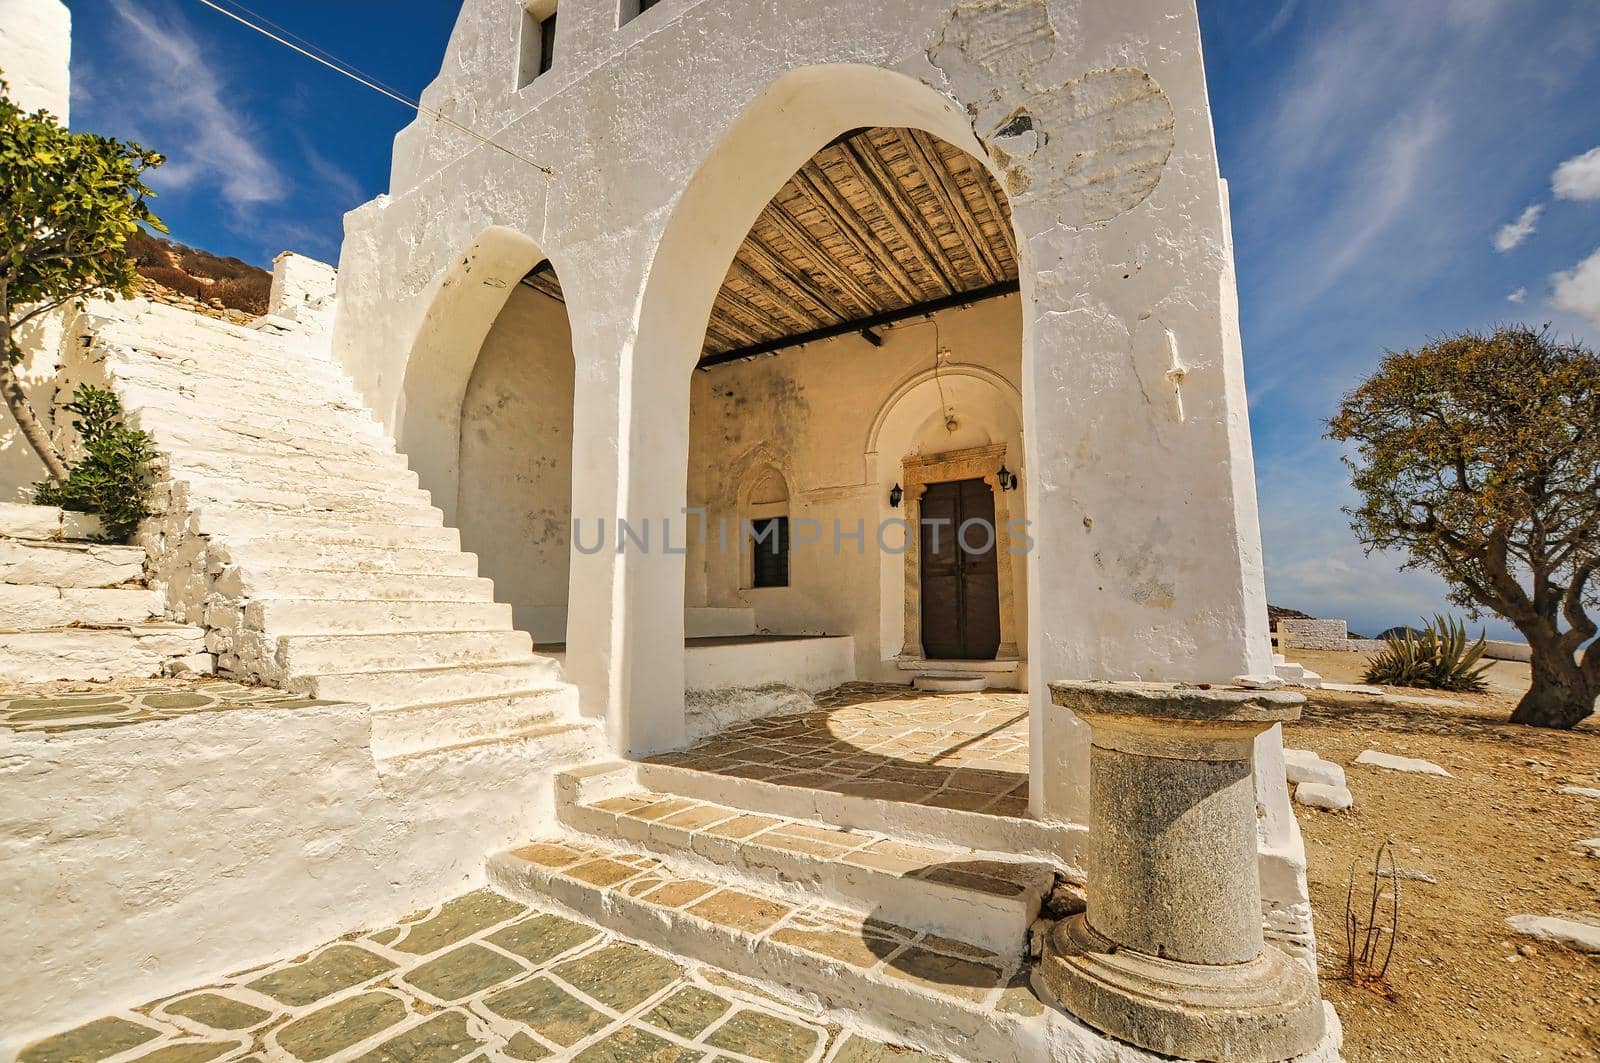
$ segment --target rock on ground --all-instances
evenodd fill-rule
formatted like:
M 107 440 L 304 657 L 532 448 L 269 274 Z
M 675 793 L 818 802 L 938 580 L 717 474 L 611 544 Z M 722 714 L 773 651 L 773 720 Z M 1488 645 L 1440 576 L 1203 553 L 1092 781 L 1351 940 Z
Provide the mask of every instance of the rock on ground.
M 1563 794 L 1600 800 L 1600 788 L 1595 788 L 1576 786 L 1564 786 L 1560 788 L 1559 792 Z
M 1284 749 L 1287 781 L 1295 785 L 1313 783 L 1339 788 L 1345 787 L 1347 782 L 1343 768 L 1336 763 L 1326 760 L 1309 750 Z
M 1425 774 L 1443 777 L 1453 777 L 1450 773 L 1438 765 L 1426 760 L 1404 757 L 1372 750 L 1366 750 L 1356 757 L 1354 763 L 1405 772 Z
M 1353 807 L 1353 796 L 1347 787 L 1308 782 L 1300 784 L 1295 790 L 1294 797 L 1296 803 L 1310 807 L 1336 811 L 1344 811 Z
M 1539 939 L 1564 945 L 1586 953 L 1600 953 L 1600 927 L 1566 918 L 1519 914 L 1509 918 L 1506 923 L 1515 931 Z

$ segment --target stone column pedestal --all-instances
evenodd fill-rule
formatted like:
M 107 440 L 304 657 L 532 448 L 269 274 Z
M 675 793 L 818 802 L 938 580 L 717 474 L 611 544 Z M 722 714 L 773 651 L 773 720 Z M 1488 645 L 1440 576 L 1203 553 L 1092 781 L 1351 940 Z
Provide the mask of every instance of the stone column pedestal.
M 1264 941 L 1257 859 L 1252 743 L 1259 732 L 1299 717 L 1303 696 L 1286 692 L 1118 683 L 1051 683 L 1052 702 L 1070 709 L 1092 729 L 1091 770 L 1092 861 L 1089 871 L 1087 911 L 1054 927 L 1039 968 L 1044 985 L 1067 1011 L 1115 1038 L 1167 1055 L 1199 1060 L 1276 1061 L 1307 1053 L 1323 1040 L 1324 1019 L 1318 986 L 1305 966 Z

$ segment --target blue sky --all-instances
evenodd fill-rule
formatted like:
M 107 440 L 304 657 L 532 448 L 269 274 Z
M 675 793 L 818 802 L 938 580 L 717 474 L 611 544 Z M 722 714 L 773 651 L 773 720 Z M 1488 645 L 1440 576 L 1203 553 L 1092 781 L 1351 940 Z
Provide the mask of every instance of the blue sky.
M 1342 394 L 1374 367 L 1384 348 L 1414 345 L 1444 331 L 1516 320 L 1550 324 L 1593 345 L 1600 338 L 1600 0 L 1200 0 L 1219 152 L 1231 186 L 1245 345 L 1270 600 L 1350 622 L 1367 633 L 1445 607 L 1440 583 L 1423 573 L 1398 573 L 1396 559 L 1364 556 L 1339 509 L 1350 502 L 1347 475 L 1321 427 Z M 409 112 L 186 0 L 67 0 L 75 21 L 73 126 L 140 140 L 171 158 L 156 178 L 159 210 L 178 240 L 263 264 L 285 247 L 335 261 L 343 212 L 386 189 L 390 142 Z M 446 0 L 260 0 L 259 11 L 412 96 L 436 73 L 458 4 Z

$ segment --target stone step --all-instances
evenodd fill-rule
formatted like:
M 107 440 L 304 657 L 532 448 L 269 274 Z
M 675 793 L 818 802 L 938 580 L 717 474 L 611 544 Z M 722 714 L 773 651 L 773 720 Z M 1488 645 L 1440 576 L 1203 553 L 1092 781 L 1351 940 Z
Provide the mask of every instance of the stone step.
M 1026 947 L 1028 931 L 1055 879 L 1054 869 L 1046 863 L 1006 861 L 986 852 L 908 843 L 876 833 L 844 829 L 809 820 L 751 814 L 727 805 L 669 796 L 632 787 L 619 794 L 584 799 L 584 792 L 607 782 L 592 770 L 565 773 L 557 778 L 557 815 L 564 826 L 598 840 L 619 839 L 667 860 L 679 858 L 716 865 L 717 874 L 773 889 L 796 886 L 810 895 L 899 924 L 946 936 L 962 937 L 996 954 L 1020 960 Z M 631 777 L 631 765 L 615 764 L 616 773 Z
M 163 616 L 165 596 L 159 591 L 146 588 L 86 589 L 0 584 L 0 630 L 15 630 L 68 626 L 73 624 L 112 625 L 139 623 Z
M 95 515 L 48 506 L 8 503 L 0 503 L 0 536 L 35 541 L 93 541 L 102 537 L 102 529 L 99 518 Z
M 301 354 L 291 354 L 284 344 L 259 343 L 240 360 L 217 358 L 218 348 L 207 345 L 179 345 L 143 338 L 135 345 L 121 345 L 113 349 L 113 358 L 143 362 L 153 369 L 164 368 L 185 375 L 199 375 L 232 379 L 325 383 L 351 387 L 349 379 L 335 363 Z
M 452 551 L 460 549 L 459 531 L 431 519 L 433 509 L 429 512 L 430 523 L 366 520 L 342 514 L 275 511 L 265 511 L 216 502 L 204 504 L 193 523 L 197 532 L 216 538 L 240 542 L 262 539 L 290 537 L 300 541 L 333 544 Z
M 77 588 L 106 588 L 119 586 L 143 579 L 145 555 L 143 548 L 72 542 L 53 542 L 0 538 L 0 583 Z
M 577 688 L 563 684 L 535 692 L 499 697 L 466 699 L 422 704 L 373 713 L 371 717 L 373 754 L 380 758 L 400 756 L 526 733 L 540 727 L 572 722 L 577 710 Z
M 115 352 L 108 360 L 109 369 L 119 378 L 193 394 L 198 387 L 218 392 L 245 391 L 314 406 L 327 404 L 350 405 L 359 402 L 359 397 L 348 380 L 325 367 L 312 366 L 294 373 L 257 367 L 254 363 L 244 368 L 243 373 L 223 371 L 190 357 L 152 355 L 149 350 Z
M 840 909 L 795 892 L 737 887 L 693 869 L 577 838 L 535 843 L 490 857 L 488 879 L 496 889 L 538 907 L 558 906 L 620 935 L 733 974 L 776 985 L 891 1034 L 892 1038 L 964 1059 L 1001 1063 L 1087 1057 L 1081 1037 L 1051 1046 L 1042 1009 L 1023 983 L 1017 962 L 970 942 L 922 933 L 884 919 Z
M 179 475 L 176 479 L 183 485 L 183 492 L 190 506 L 214 503 L 266 512 L 345 517 L 366 523 L 411 524 L 439 526 L 443 524 L 443 514 L 432 506 L 423 492 L 402 492 L 402 498 L 396 499 L 381 495 L 359 495 L 310 489 L 299 492 L 244 483 Z
M 433 509 L 431 495 L 416 486 L 392 486 L 381 483 L 296 475 L 292 470 L 270 475 L 240 475 L 208 468 L 174 464 L 170 476 L 189 485 L 191 497 L 242 501 L 254 505 L 283 508 L 309 506 L 332 509 L 369 509 L 386 505 L 404 508 Z
M 349 438 L 337 441 L 262 429 L 253 430 L 210 423 L 185 422 L 165 412 L 148 409 L 140 411 L 139 425 L 157 437 L 167 451 L 191 449 L 261 458 L 293 457 L 344 462 L 351 466 L 403 470 L 409 468 L 406 457 L 382 446 L 379 440 Z
M 317 417 L 302 409 L 291 407 L 275 409 L 260 403 L 233 400 L 225 404 L 209 403 L 173 392 L 120 380 L 116 387 L 126 409 L 133 412 L 136 423 L 143 424 L 136 416 L 146 409 L 157 411 L 157 417 L 185 417 L 232 431 L 260 430 L 298 434 L 333 442 L 352 438 L 372 445 L 383 437 L 382 429 L 368 418 L 351 415 Z
M 503 631 L 512 629 L 512 606 L 496 602 L 341 600 L 331 599 L 270 599 L 250 601 L 245 608 L 245 623 L 254 630 L 269 631 L 278 636 L 333 634 L 375 634 L 432 631 Z
M 195 626 L 149 623 L 95 628 L 71 627 L 0 633 L 0 682 L 29 683 L 60 681 L 98 681 L 116 678 L 145 678 L 159 676 L 169 666 L 182 661 L 190 671 L 211 671 L 211 659 L 204 648 L 204 630 Z
M 366 704 L 378 710 L 451 700 L 461 700 L 538 693 L 559 684 L 559 669 L 554 661 L 530 655 L 525 661 L 484 665 L 420 668 L 299 676 L 289 680 L 286 688 L 322 699 Z
M 486 578 L 469 576 L 347 572 L 274 568 L 255 569 L 232 566 L 217 577 L 217 589 L 223 594 L 251 598 L 436 602 L 493 602 L 493 583 Z
M 168 467 L 186 474 L 241 479 L 264 485 L 282 485 L 311 484 L 319 487 L 338 490 L 411 492 L 419 490 L 418 476 L 410 469 L 351 463 L 335 458 L 284 454 L 221 452 L 182 445 L 169 445 L 161 452 Z
M 279 638 L 277 656 L 282 669 L 288 676 L 315 675 L 339 672 L 372 672 L 427 667 L 520 662 L 533 653 L 530 635 L 513 630 L 497 632 L 428 632 L 389 634 L 349 634 L 284 636 Z
M 256 330 L 219 319 L 201 316 L 177 307 L 141 299 L 119 304 L 115 312 L 97 318 L 93 323 L 96 335 L 102 342 L 136 346 L 148 342 L 163 344 L 173 350 L 193 350 L 225 362 L 236 360 L 220 356 L 229 354 L 247 357 L 286 357 L 293 351 L 295 357 L 307 357 L 299 352 L 304 348 L 293 338 Z
M 213 556 L 227 562 L 247 567 L 263 568 L 269 566 L 298 569 L 350 572 L 379 572 L 476 576 L 478 572 L 477 555 L 463 551 L 417 550 L 407 548 L 289 541 L 278 539 L 252 539 L 213 544 Z
M 173 393 L 197 402 L 225 405 L 238 402 L 252 403 L 256 408 L 285 411 L 305 411 L 371 421 L 371 416 L 351 387 L 340 384 L 291 383 L 284 380 L 261 380 L 251 376 L 229 377 L 200 372 L 189 373 L 175 367 L 132 358 L 114 356 L 108 359 L 109 368 L 119 382 Z
M 500 777 L 509 769 L 522 776 L 549 773 L 593 757 L 603 745 L 601 729 L 593 723 L 559 721 L 537 725 L 505 735 L 440 746 L 397 755 L 374 757 L 379 774 L 391 778 L 402 775 L 406 789 L 414 790 L 431 786 L 441 777 L 457 785 L 462 778 Z
M 905 840 L 940 847 L 995 851 L 1058 865 L 1081 879 L 1088 857 L 1087 829 L 1080 824 L 1057 823 L 909 803 L 905 801 L 784 785 L 644 760 L 635 766 L 637 784 L 644 789 L 670 796 L 731 805 L 755 814 L 818 822 L 845 829 L 881 833 Z

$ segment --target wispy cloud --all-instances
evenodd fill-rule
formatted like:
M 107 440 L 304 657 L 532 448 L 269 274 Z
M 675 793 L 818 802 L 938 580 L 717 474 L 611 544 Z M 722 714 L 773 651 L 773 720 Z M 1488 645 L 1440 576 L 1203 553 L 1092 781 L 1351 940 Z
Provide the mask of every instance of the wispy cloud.
M 333 199 L 345 210 L 352 209 L 369 199 L 370 195 L 353 175 L 319 152 L 303 135 L 300 139 L 300 147 L 311 176 L 321 183 Z
M 1527 291 L 1526 287 L 1520 287 L 1507 295 L 1507 301 L 1519 305 L 1525 302 L 1527 295 Z
M 1586 201 L 1600 200 L 1600 146 L 1565 161 L 1554 172 L 1552 182 L 1554 193 L 1559 199 Z
M 154 177 L 159 188 L 213 187 L 226 203 L 238 209 L 281 200 L 289 184 L 256 142 L 257 133 L 230 101 L 225 77 L 206 55 L 187 20 L 172 6 L 110 0 L 110 7 L 128 32 L 123 57 L 142 83 L 141 122 L 152 145 L 170 160 Z
M 1506 253 L 1512 251 L 1524 242 L 1535 232 L 1539 220 L 1545 209 L 1544 204 L 1536 204 L 1526 207 L 1514 221 L 1500 227 L 1492 241 L 1497 252 Z
M 1579 314 L 1600 328 L 1600 248 L 1597 248 L 1589 257 L 1570 270 L 1556 273 L 1552 278 L 1552 305 L 1559 309 Z
M 1276 36 L 1286 28 L 1293 19 L 1294 14 L 1299 6 L 1300 0 L 1283 0 L 1273 18 L 1261 29 L 1256 38 L 1257 42 L 1263 42 Z

